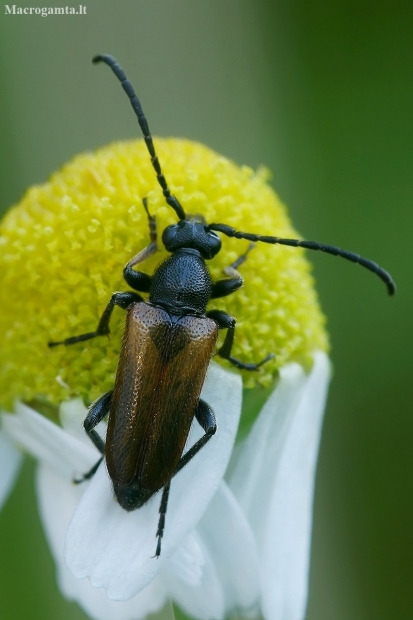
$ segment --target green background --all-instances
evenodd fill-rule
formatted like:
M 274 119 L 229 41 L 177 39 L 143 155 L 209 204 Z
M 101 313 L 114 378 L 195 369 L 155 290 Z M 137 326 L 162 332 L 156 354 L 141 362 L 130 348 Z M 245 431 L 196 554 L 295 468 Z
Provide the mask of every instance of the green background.
M 308 620 L 410 620 L 413 616 L 412 352 L 411 233 L 412 229 L 413 59 L 413 4 L 407 1 L 305 0 L 86 0 L 87 16 L 24 17 L 0 14 L 1 135 L 0 198 L 3 210 L 18 199 L 28 185 L 41 182 L 76 153 L 140 133 L 124 94 L 106 70 L 91 66 L 92 55 L 109 51 L 120 60 L 141 97 L 154 134 L 197 139 L 239 162 L 255 167 L 263 163 L 274 171 L 273 185 L 289 207 L 293 221 L 304 237 L 357 251 L 389 269 L 400 287 L 396 298 L 389 299 L 381 282 L 363 270 L 333 257 L 312 255 L 321 301 L 329 320 L 335 373 L 328 404 L 318 470 Z M 54 570 L 37 517 L 32 479 L 33 464 L 27 463 L 16 489 L 0 517 L 0 617 L 4 620 L 42 618 L 77 619 L 86 618 L 76 605 L 63 601 L 55 587 Z

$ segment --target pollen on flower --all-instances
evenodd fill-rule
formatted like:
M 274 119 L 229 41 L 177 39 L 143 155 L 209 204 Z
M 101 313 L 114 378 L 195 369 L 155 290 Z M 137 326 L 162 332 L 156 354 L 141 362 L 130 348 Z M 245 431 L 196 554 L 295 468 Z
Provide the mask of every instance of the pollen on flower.
M 101 337 L 71 346 L 48 349 L 48 342 L 94 330 L 112 292 L 128 288 L 122 277 L 124 264 L 149 243 L 147 218 L 141 200 L 147 196 L 150 211 L 157 219 L 158 232 L 177 220 L 174 212 L 165 204 L 143 141 L 114 144 L 95 153 L 78 156 L 43 185 L 30 188 L 21 201 L 8 212 L 0 225 L 0 357 L 0 401 L 8 407 L 16 396 L 27 401 L 39 396 L 57 404 L 68 396 L 81 395 L 88 403 L 113 386 L 123 326 L 122 310 L 116 309 L 112 319 L 110 337 Z M 265 365 L 260 373 L 243 373 L 248 387 L 269 383 L 281 367 L 293 360 L 309 367 L 314 349 L 328 349 L 328 340 L 308 264 L 301 249 L 260 244 L 250 254 L 241 269 L 246 285 L 228 298 L 214 300 L 210 306 L 224 310 L 238 319 L 233 355 L 245 361 L 258 361 L 272 351 L 276 358 Z M 202 145 L 178 139 L 155 139 L 156 149 L 171 190 L 179 199 L 187 213 L 202 213 L 208 222 L 223 222 L 243 231 L 297 238 L 282 204 L 266 182 L 267 171 L 240 167 Z M 209 264 L 214 279 L 223 278 L 223 269 L 247 249 L 248 241 L 223 237 L 223 249 Z M 141 267 L 150 274 L 166 254 L 163 249 Z

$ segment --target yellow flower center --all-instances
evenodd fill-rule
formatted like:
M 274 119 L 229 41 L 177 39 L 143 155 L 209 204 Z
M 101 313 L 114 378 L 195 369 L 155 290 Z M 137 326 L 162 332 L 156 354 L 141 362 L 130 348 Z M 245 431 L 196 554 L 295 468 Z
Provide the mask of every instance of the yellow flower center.
M 177 219 L 172 209 L 165 204 L 143 141 L 114 144 L 95 153 L 78 156 L 45 184 L 30 188 L 19 204 L 12 208 L 3 220 L 0 229 L 0 401 L 8 407 L 16 396 L 28 401 L 39 396 L 54 404 L 69 396 L 81 395 L 88 403 L 113 387 L 123 327 L 122 311 L 116 308 L 111 323 L 111 334 L 71 346 L 49 349 L 46 343 L 95 330 L 101 314 L 114 291 L 129 290 L 121 275 L 124 264 L 149 243 L 147 217 L 141 201 L 146 195 L 151 214 L 156 216 L 159 234 Z M 301 249 L 262 244 L 256 246 L 240 269 L 245 280 L 243 288 L 226 298 L 213 300 L 208 307 L 224 310 L 237 319 L 233 356 L 247 362 L 259 361 L 272 351 L 277 356 L 257 373 L 243 372 L 247 388 L 259 384 L 268 385 L 280 367 L 293 360 L 308 368 L 313 350 L 328 348 L 328 341 L 308 264 Z M 265 180 L 266 172 L 238 166 L 202 145 L 178 139 L 156 140 L 155 144 L 168 184 L 188 214 L 202 213 L 208 222 L 223 222 L 239 230 L 283 237 L 297 238 L 283 206 Z M 248 241 L 228 238 L 222 235 L 223 249 L 209 264 L 214 280 L 225 277 L 222 270 L 248 249 Z M 167 255 L 163 249 L 139 267 L 150 274 Z M 217 356 L 216 361 L 229 366 Z

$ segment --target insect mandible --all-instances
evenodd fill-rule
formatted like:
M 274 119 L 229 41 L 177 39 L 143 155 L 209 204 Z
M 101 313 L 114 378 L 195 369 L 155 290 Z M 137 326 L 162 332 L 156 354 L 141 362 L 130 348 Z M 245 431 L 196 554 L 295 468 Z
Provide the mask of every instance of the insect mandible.
M 127 311 L 126 324 L 114 388 L 97 399 L 90 407 L 84 423 L 85 431 L 102 456 L 91 470 L 76 482 L 92 478 L 104 457 L 116 498 L 123 509 L 131 511 L 141 507 L 156 493 L 163 489 L 160 505 L 155 558 L 160 556 L 171 480 L 205 445 L 218 429 L 212 408 L 200 396 L 209 363 L 214 352 L 219 330 L 226 330 L 225 340 L 216 353 L 240 369 L 255 371 L 274 356 L 270 353 L 258 363 L 246 363 L 231 356 L 235 330 L 236 319 L 221 310 L 205 310 L 209 300 L 233 294 L 244 283 L 237 269 L 246 260 L 248 251 L 225 270 L 227 278 L 213 282 L 205 261 L 214 258 L 221 248 L 221 239 L 217 233 L 251 242 L 250 248 L 257 242 L 284 245 L 322 251 L 357 263 L 379 276 L 386 284 L 390 295 L 395 293 L 395 285 L 390 274 L 373 262 L 349 251 L 311 241 L 288 239 L 237 231 L 224 223 L 207 224 L 201 216 L 189 217 L 177 198 L 171 194 L 156 153 L 148 124 L 134 89 L 116 60 L 111 55 L 98 55 L 92 61 L 96 63 L 103 62 L 111 68 L 128 96 L 135 112 L 159 183 L 167 204 L 175 211 L 179 223 L 168 226 L 163 232 L 162 241 L 170 256 L 159 265 L 152 277 L 133 268 L 157 252 L 157 232 L 155 219 L 149 212 L 146 198 L 142 202 L 148 216 L 150 244 L 127 263 L 123 271 L 124 279 L 133 291 L 113 293 L 95 331 L 49 343 L 49 347 L 73 344 L 109 334 L 110 317 L 116 305 Z M 195 417 L 205 434 L 184 453 L 189 431 Z M 107 415 L 109 420 L 105 442 L 94 429 Z M 139 293 L 149 293 L 147 302 Z

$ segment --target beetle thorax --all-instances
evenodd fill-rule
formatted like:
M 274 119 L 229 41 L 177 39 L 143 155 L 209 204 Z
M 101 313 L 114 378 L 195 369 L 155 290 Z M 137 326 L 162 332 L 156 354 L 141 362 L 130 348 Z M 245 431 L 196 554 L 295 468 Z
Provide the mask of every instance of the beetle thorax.
M 177 251 L 158 266 L 153 277 L 149 299 L 151 303 L 164 307 L 169 311 L 176 314 L 183 314 L 187 313 L 204 314 L 211 294 L 212 279 L 203 259 L 197 250 L 185 248 Z

